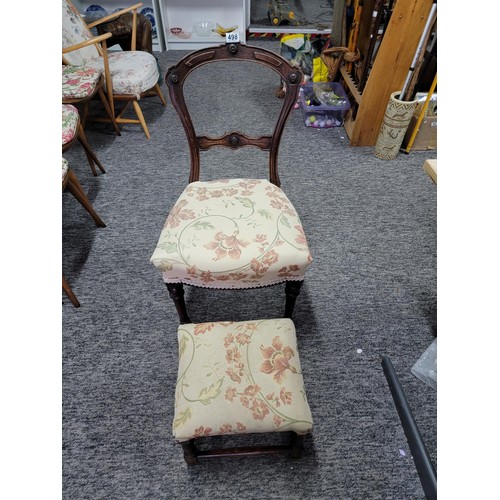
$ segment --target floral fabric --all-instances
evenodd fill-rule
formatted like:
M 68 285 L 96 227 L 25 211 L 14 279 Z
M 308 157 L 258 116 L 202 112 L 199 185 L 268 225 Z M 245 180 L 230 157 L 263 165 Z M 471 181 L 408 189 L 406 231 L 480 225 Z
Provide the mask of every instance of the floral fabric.
M 62 181 L 64 181 L 69 169 L 69 165 L 67 160 L 64 158 L 62 158 Z
M 72 3 L 66 0 L 62 0 L 62 47 L 65 48 L 74 45 L 94 37 L 86 25 L 78 10 L 74 7 Z M 94 58 L 98 58 L 99 54 L 95 45 L 94 45 L 64 54 L 64 57 L 69 64 L 79 66 L 84 64 Z
M 178 329 L 179 365 L 175 396 L 175 411 L 173 423 L 173 434 L 175 439 L 182 441 L 197 437 L 229 434 L 292 431 L 302 434 L 312 431 L 312 417 L 306 396 L 297 348 L 295 328 L 290 318 L 240 322 L 209 323 L 180 325 Z
M 142 51 L 109 51 L 108 56 L 114 94 L 134 95 L 139 99 L 141 93 L 150 90 L 159 81 L 159 72 L 156 59 L 152 54 Z M 94 38 L 83 19 L 74 6 L 66 0 L 62 0 L 62 46 L 65 48 L 89 39 Z M 103 60 L 96 48 L 92 45 L 63 55 L 69 65 L 84 67 L 88 69 L 103 72 L 104 68 Z
M 62 146 L 72 141 L 76 134 L 79 120 L 79 115 L 78 111 L 76 107 L 72 105 L 66 105 L 62 104 Z
M 206 182 L 197 181 L 188 185 L 170 212 L 151 260 L 162 273 L 165 283 L 181 283 L 210 288 L 228 288 L 233 289 L 259 287 L 291 280 L 303 280 L 305 272 L 312 260 L 303 228 L 298 215 L 290 201 L 281 189 L 264 179 L 232 179 Z
M 153 88 L 158 81 L 159 77 L 159 73 L 157 63 L 155 58 L 152 54 L 142 51 L 119 51 L 108 53 L 109 65 L 112 81 L 114 94 L 120 94 L 135 95 L 138 99 L 141 93 Z M 104 67 L 102 58 L 97 58 L 87 62 L 86 67 L 95 69 L 104 72 Z
M 65 99 L 84 98 L 89 97 L 94 93 L 101 73 L 98 69 L 94 68 L 83 67 L 67 65 L 62 65 L 62 98 Z

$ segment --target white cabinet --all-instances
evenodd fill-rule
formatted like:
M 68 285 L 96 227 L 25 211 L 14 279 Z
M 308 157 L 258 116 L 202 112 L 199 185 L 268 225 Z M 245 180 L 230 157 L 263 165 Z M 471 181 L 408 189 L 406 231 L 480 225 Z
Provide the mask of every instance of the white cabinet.
M 193 25 L 200 21 L 208 21 L 226 28 L 237 26 L 236 30 L 239 34 L 241 44 L 246 42 L 246 31 L 249 24 L 250 10 L 250 0 L 158 0 L 166 44 L 168 50 L 194 50 L 220 44 L 225 42 L 225 37 L 213 32 L 207 37 L 199 36 L 194 32 Z M 177 35 L 172 33 L 171 28 L 178 28 L 173 31 L 181 31 Z
M 116 11 L 134 5 L 134 0 L 95 0 L 95 3 L 90 0 L 72 0 L 75 6 L 84 17 L 97 15 L 101 17 L 108 15 Z M 158 4 L 159 0 L 140 0 L 144 5 L 137 10 L 148 18 L 152 25 L 152 39 L 153 51 L 162 51 L 166 49 L 165 45 L 164 32 Z

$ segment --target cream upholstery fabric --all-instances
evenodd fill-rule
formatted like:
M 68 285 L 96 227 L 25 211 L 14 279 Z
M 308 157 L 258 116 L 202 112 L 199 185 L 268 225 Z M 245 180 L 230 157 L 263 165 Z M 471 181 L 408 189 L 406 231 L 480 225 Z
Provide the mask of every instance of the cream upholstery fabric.
M 297 347 L 294 323 L 289 318 L 240 322 L 190 324 L 180 325 L 178 329 L 179 357 L 179 366 L 175 397 L 175 412 L 173 424 L 173 435 L 179 442 L 196 437 L 227 434 L 293 431 L 302 434 L 312 431 L 312 417 L 305 393 Z
M 72 105 L 66 105 L 62 104 L 62 146 L 72 141 L 75 136 L 77 129 L 79 119 L 79 115 L 78 111 L 76 107 Z
M 99 69 L 67 65 L 62 65 L 62 98 L 66 99 L 85 98 L 91 96 L 95 90 L 100 77 L 101 72 Z
M 62 0 L 62 47 L 65 48 L 93 38 L 92 33 L 88 29 L 77 9 L 65 0 Z M 69 64 L 78 66 L 84 64 L 94 58 L 98 58 L 99 54 L 95 45 L 93 45 L 63 55 Z
M 206 182 L 197 181 L 188 185 L 170 212 L 151 260 L 160 271 L 166 283 L 181 283 L 210 288 L 247 288 L 264 286 L 291 280 L 303 280 L 305 272 L 312 260 L 302 225 L 296 211 L 283 191 L 268 181 L 261 179 L 232 179 Z
M 158 82 L 159 76 L 158 66 L 156 60 L 152 54 L 142 51 L 126 51 L 122 52 L 109 52 L 109 65 L 112 81 L 114 94 L 120 94 L 135 95 L 138 99 L 141 93 L 151 89 Z M 86 63 L 86 67 L 95 69 L 100 71 L 104 71 L 103 58 L 91 59 Z

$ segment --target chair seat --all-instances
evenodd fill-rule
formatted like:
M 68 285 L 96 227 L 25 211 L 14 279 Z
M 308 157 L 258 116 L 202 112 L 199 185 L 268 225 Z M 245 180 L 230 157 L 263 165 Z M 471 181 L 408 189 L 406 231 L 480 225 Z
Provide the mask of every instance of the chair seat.
M 68 161 L 64 158 L 62 158 L 62 181 L 64 182 L 65 179 L 68 173 L 69 167 Z
M 178 329 L 179 357 L 178 379 L 176 387 L 173 432 L 174 438 L 180 442 L 199 437 L 230 434 L 276 432 L 294 431 L 299 434 L 306 434 L 312 430 L 312 416 L 306 397 L 297 346 L 295 327 L 291 319 L 272 319 L 251 321 L 190 324 L 180 325 Z
M 62 106 L 62 145 L 70 143 L 74 138 L 76 134 L 79 120 L 79 114 L 77 109 L 74 105 L 64 104 Z
M 113 93 L 117 94 L 134 95 L 140 99 L 140 94 L 149 90 L 158 82 L 159 76 L 159 72 L 157 62 L 153 55 L 143 51 L 120 51 L 120 52 L 109 52 L 109 64 L 111 76 L 113 83 Z M 88 61 L 85 66 L 89 68 L 93 68 L 100 71 L 104 71 L 104 66 L 102 58 L 98 57 Z
M 170 212 L 151 260 L 161 272 L 165 283 L 181 283 L 210 288 L 242 289 L 271 285 L 290 280 L 303 281 L 305 272 L 312 260 L 301 222 L 297 213 L 290 201 L 281 189 L 264 179 L 231 179 L 205 182 L 199 181 L 190 183 L 183 192 Z
M 95 92 L 101 73 L 100 69 L 67 65 L 62 65 L 62 99 L 83 99 L 92 96 Z

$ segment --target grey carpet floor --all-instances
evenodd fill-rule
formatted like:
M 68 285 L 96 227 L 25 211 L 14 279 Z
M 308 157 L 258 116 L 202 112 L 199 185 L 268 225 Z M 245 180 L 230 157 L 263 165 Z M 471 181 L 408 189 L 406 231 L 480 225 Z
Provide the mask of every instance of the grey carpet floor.
M 140 102 L 153 137 L 147 141 L 139 125 L 125 125 L 120 138 L 106 125 L 88 125 L 87 137 L 108 173 L 93 177 L 79 144 L 65 154 L 107 227 L 98 229 L 70 193 L 63 193 L 62 245 L 64 273 L 82 305 L 78 310 L 62 295 L 63 370 L 63 499 L 183 499 L 187 498 L 344 499 L 402 499 L 425 498 L 381 365 L 383 354 L 391 358 L 432 459 L 436 465 L 436 392 L 409 372 L 436 334 L 436 187 L 421 166 L 426 158 L 436 158 L 436 152 L 411 152 L 392 161 L 377 160 L 371 147 L 350 147 L 344 128 L 318 130 L 305 127 L 300 109 L 294 110 L 285 128 L 279 158 L 282 186 L 301 216 L 314 259 L 298 300 L 294 317 L 306 387 L 314 421 L 314 432 L 306 439 L 304 457 L 299 462 L 276 456 L 212 460 L 188 469 L 171 434 L 174 389 L 177 367 L 176 331 L 178 319 L 161 277 L 149 260 L 169 210 L 188 181 L 189 155 L 183 129 L 170 101 L 164 109 L 155 97 Z M 207 66 L 188 85 L 197 130 L 217 134 L 236 127 L 242 118 L 249 121 L 248 133 L 268 131 L 270 115 L 281 103 L 274 96 L 277 78 L 259 67 L 243 77 L 244 66 L 233 73 Z M 247 291 L 221 291 L 187 288 L 186 298 L 192 321 L 239 320 L 281 316 L 284 305 L 283 286 Z M 266 154 L 249 148 L 234 152 L 216 147 L 202 157 L 202 179 L 240 176 L 267 177 Z M 185 53 L 172 51 L 157 54 L 162 73 Z M 273 50 L 276 42 L 261 42 Z

